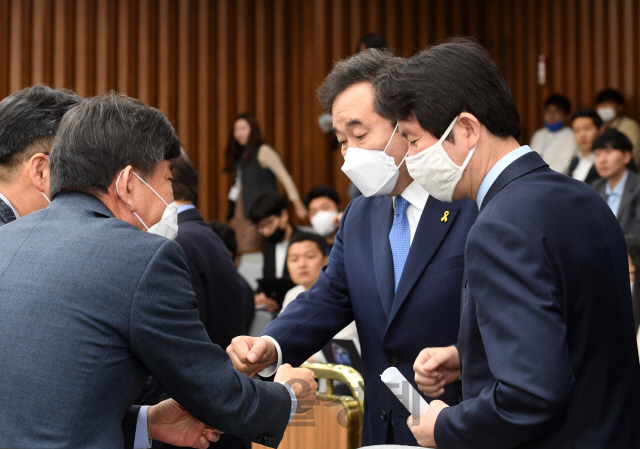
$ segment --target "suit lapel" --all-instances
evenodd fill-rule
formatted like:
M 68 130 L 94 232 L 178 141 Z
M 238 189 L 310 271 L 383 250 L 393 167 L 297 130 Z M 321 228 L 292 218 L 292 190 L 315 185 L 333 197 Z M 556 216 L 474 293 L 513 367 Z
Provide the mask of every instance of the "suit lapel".
M 480 210 L 480 213 L 496 194 L 503 188 L 512 181 L 534 170 L 547 165 L 537 153 L 531 151 L 518 158 L 505 168 L 492 185 L 483 200 Z
M 459 209 L 454 203 L 441 202 L 430 196 L 423 211 L 409 252 L 395 296 L 389 317 L 387 327 L 388 328 L 419 278 L 435 254 L 453 223 Z M 448 211 L 446 222 L 441 220 Z
M 625 218 L 630 209 L 630 204 L 634 196 L 636 187 L 636 180 L 634 175 L 633 177 L 633 173 L 629 172 L 623 193 L 618 210 L 618 219 L 622 222 Z
M 386 197 L 377 207 L 373 207 L 370 212 L 371 220 L 372 249 L 375 275 L 377 285 L 380 299 L 387 318 L 390 312 L 390 305 L 393 299 L 394 293 L 394 280 L 393 259 L 389 239 L 389 234 L 392 226 L 393 218 L 393 207 L 391 198 Z

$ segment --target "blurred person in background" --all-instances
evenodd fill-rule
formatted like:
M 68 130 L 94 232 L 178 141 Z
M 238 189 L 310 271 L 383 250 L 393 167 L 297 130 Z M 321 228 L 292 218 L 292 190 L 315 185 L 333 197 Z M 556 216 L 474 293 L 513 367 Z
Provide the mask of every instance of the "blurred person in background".
M 310 290 L 313 285 L 319 277 L 322 267 L 326 265 L 327 261 L 326 249 L 327 245 L 323 238 L 313 234 L 300 232 L 291 239 L 288 250 L 287 265 L 292 281 L 297 285 L 289 291 L 286 296 L 280 314 L 284 313 L 287 306 L 301 293 Z M 360 347 L 355 320 L 348 325 L 335 336 L 334 339 L 352 340 L 359 352 Z M 320 363 L 326 363 L 326 359 L 321 350 L 309 359 L 309 361 Z
M 258 123 L 252 115 L 244 113 L 236 117 L 229 138 L 226 151 L 226 162 L 225 171 L 233 173 L 234 183 L 228 195 L 229 203 L 228 219 L 236 232 L 239 253 L 260 251 L 260 240 L 257 231 L 248 219 L 250 207 L 258 196 L 265 192 L 277 192 L 276 179 L 281 183 L 294 206 L 296 214 L 300 220 L 305 220 L 307 213 L 298 191 L 290 175 L 277 152 L 263 141 L 262 134 Z
M 633 155 L 634 165 L 631 169 L 636 170 L 640 165 L 640 126 L 637 121 L 629 117 L 624 114 L 625 106 L 625 100 L 620 91 L 612 88 L 608 88 L 599 92 L 595 101 L 597 113 L 601 116 L 606 128 L 613 128 L 625 134 L 631 142 L 633 147 Z
M 362 51 L 372 48 L 376 49 L 385 50 L 390 50 L 385 39 L 382 35 L 374 33 L 370 33 L 361 37 L 357 44 L 356 49 L 356 53 Z
M 584 109 L 575 113 L 571 120 L 571 128 L 580 153 L 573 158 L 569 166 L 568 175 L 575 179 L 591 184 L 596 180 L 600 178 L 594 164 L 594 157 L 592 149 L 593 141 L 603 131 L 603 123 L 598 113 L 593 109 Z
M 237 244 L 235 231 L 230 225 L 214 221 L 208 223 L 210 227 L 220 238 L 228 250 L 237 269 L 239 265 L 239 260 L 237 257 Z M 238 279 L 242 286 L 243 292 L 243 300 L 242 300 L 244 312 L 245 334 L 249 331 L 255 313 L 254 294 L 253 290 L 249 284 L 242 275 L 238 275 Z
M 571 128 L 565 126 L 565 121 L 571 110 L 571 103 L 564 95 L 554 94 L 548 97 L 544 104 L 543 119 L 544 127 L 536 131 L 531 139 L 530 148 L 538 153 L 549 166 L 553 170 L 565 174 L 567 173 L 571 162 L 577 151 L 576 145 Z
M 312 229 L 319 235 L 325 239 L 327 250 L 327 256 L 333 246 L 336 234 L 339 226 L 339 222 L 342 215 L 340 209 L 340 198 L 337 192 L 333 187 L 326 185 L 320 185 L 312 188 L 304 198 L 304 204 L 308 211 Z
M 607 203 L 618 220 L 625 235 L 635 234 L 640 237 L 640 175 L 627 167 L 632 159 L 632 143 L 623 133 L 613 129 L 607 129 L 593 141 L 594 162 L 599 175 L 602 179 L 596 180 L 592 185 Z
M 249 213 L 250 219 L 264 239 L 262 251 L 263 257 L 263 266 L 262 275 L 263 279 L 283 279 L 290 280 L 290 275 L 286 264 L 289 241 L 298 231 L 290 221 L 286 198 L 278 191 L 264 193 L 256 198 L 250 208 Z M 255 295 L 255 306 L 260 307 L 266 307 L 270 313 L 280 309 L 283 298 L 274 298 L 266 295 L 260 289 Z

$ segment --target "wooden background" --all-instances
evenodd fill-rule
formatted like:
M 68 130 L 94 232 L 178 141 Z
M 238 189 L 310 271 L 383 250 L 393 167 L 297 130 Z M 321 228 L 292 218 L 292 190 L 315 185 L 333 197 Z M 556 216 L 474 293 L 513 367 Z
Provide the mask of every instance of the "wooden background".
M 234 115 L 246 111 L 256 114 L 266 139 L 280 152 L 302 195 L 312 186 L 324 183 L 335 185 L 346 200 L 347 178 L 341 173 L 342 157 L 330 148 L 316 121 L 321 112 L 314 93 L 335 61 L 354 53 L 357 40 L 365 33 L 380 32 L 399 54 L 409 56 L 429 44 L 452 35 L 474 36 L 489 49 L 508 81 L 522 117 L 523 144 L 541 124 L 541 104 L 549 93 L 565 93 L 577 107 L 591 106 L 597 90 L 610 86 L 621 89 L 627 98 L 629 115 L 637 118 L 640 107 L 640 26 L 640 0 L 186 0 L 0 0 L 0 98 L 36 82 L 74 90 L 83 97 L 115 90 L 138 98 L 165 111 L 201 173 L 200 207 L 206 219 L 224 219 L 231 177 L 223 172 L 224 152 Z M 536 79 L 538 54 L 547 56 L 547 86 L 538 86 Z

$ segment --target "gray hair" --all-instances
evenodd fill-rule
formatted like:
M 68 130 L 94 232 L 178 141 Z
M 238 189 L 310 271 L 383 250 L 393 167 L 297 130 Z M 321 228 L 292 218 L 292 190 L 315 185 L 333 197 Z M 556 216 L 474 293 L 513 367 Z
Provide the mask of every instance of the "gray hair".
M 318 98 L 323 108 L 330 114 L 336 97 L 346 89 L 355 84 L 362 82 L 370 82 L 377 92 L 376 76 L 379 71 L 390 68 L 400 66 L 406 61 L 402 58 L 394 56 L 390 51 L 371 48 L 348 58 L 343 59 L 337 62 L 318 90 Z
M 161 161 L 173 159 L 180 155 L 180 142 L 171 124 L 162 112 L 145 104 L 139 100 L 117 94 L 113 91 L 103 96 L 90 98 L 75 106 L 64 115 L 52 147 L 50 157 L 50 197 L 54 198 L 58 194 L 68 191 L 79 191 L 94 195 L 107 192 L 109 186 L 118 172 L 130 164 L 144 177 L 152 173 Z

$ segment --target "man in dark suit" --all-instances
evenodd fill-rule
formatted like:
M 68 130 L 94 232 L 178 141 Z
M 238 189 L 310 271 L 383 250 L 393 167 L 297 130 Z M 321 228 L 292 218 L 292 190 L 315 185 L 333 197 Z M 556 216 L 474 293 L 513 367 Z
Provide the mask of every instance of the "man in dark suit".
M 198 198 L 198 175 L 187 154 L 181 149 L 181 155 L 172 161 L 171 168 L 173 193 L 178 207 L 178 232 L 176 239 L 185 254 L 192 284 L 196 297 L 200 318 L 212 342 L 222 347 L 228 346 L 234 336 L 245 334 L 243 294 L 240 278 L 233 263 L 229 252 L 221 240 L 204 221 L 195 204 Z M 167 396 L 151 377 L 141 396 L 145 398 L 145 403 L 155 404 Z M 233 435 L 225 432 L 216 444 L 217 449 L 248 448 L 248 443 Z M 175 447 L 161 443 L 153 447 L 162 448 Z M 136 403 L 143 403 L 140 399 Z
M 71 91 L 56 90 L 44 85 L 35 85 L 11 94 L 0 102 L 0 226 L 14 221 L 23 216 L 43 208 L 48 204 L 49 182 L 49 170 L 48 157 L 54 136 L 65 112 L 82 100 Z M 157 438 L 176 444 L 188 441 L 189 445 L 198 440 L 205 426 L 188 415 L 186 411 L 172 400 L 167 400 L 156 406 L 144 407 L 133 406 L 123 421 L 125 448 L 133 447 L 136 440 L 148 445 L 148 427 L 159 430 Z M 212 442 L 219 438 L 211 430 L 207 430 Z M 186 432 L 171 426 L 181 422 Z M 208 446 L 208 440 L 202 440 L 201 446 Z M 191 426 L 183 425 L 187 420 L 191 421 Z
M 313 397 L 315 384 L 309 371 L 287 368 L 276 374 L 276 380 L 303 379 L 311 388 L 257 383 L 236 372 L 222 350 L 211 343 L 200 320 L 184 256 L 178 244 L 170 240 L 177 226 L 171 186 L 170 159 L 179 155 L 179 142 L 169 121 L 159 111 L 130 98 L 111 95 L 83 101 L 64 116 L 52 147 L 50 159 L 52 205 L 0 228 L 0 308 L 3 314 L 0 323 L 0 378 L 0 397 L 7 406 L 0 409 L 0 447 L 124 447 L 123 420 L 147 376 L 151 373 L 165 391 L 202 422 L 268 446 L 277 445 L 299 401 Z
M 366 387 L 363 445 L 391 443 L 415 445 L 416 441 L 405 424 L 406 410 L 380 379 L 380 373 L 392 366 L 397 367 L 413 385 L 412 365 L 424 342 L 454 344 L 457 340 L 460 305 L 459 294 L 464 264 L 463 252 L 467 233 L 478 212 L 473 201 L 465 200 L 451 204 L 438 201 L 421 188 L 408 174 L 403 160 L 409 147 L 394 130 L 394 123 L 378 115 L 373 108 L 375 92 L 374 77 L 379 70 L 401 63 L 401 59 L 372 48 L 337 64 L 320 88 L 319 96 L 327 111 L 332 113 L 333 121 L 345 160 L 344 169 L 364 195 L 353 200 L 345 210 L 327 265 L 310 291 L 301 293 L 284 312 L 265 329 L 263 339 L 237 338 L 227 350 L 237 368 L 244 372 L 260 371 L 264 365 L 284 361 L 299 364 L 321 348 L 338 332 L 355 320 L 360 340 L 364 379 Z M 458 403 L 460 392 L 457 385 L 448 385 L 444 394 L 448 401 Z
M 427 49 L 401 66 L 382 74 L 376 107 L 382 114 L 399 120 L 399 127 L 412 145 L 407 165 L 415 179 L 442 199 L 475 198 L 481 211 L 468 236 L 465 252 L 465 270 L 459 339 L 456 346 L 425 348 L 415 362 L 416 378 L 424 392 L 437 395 L 442 383 L 462 378 L 463 402 L 449 407 L 442 401 L 432 401 L 425 415 L 409 419 L 408 424 L 421 445 L 448 448 L 515 448 L 638 447 L 640 440 L 640 366 L 634 333 L 627 256 L 623 233 L 605 202 L 588 185 L 552 171 L 538 155 L 519 143 L 519 116 L 508 87 L 487 51 L 471 40 L 456 40 Z
M 602 179 L 595 181 L 592 185 L 607 203 L 618 220 L 625 235 L 632 235 L 640 236 L 640 175 L 627 167 L 632 158 L 633 147 L 630 140 L 622 133 L 614 129 L 608 129 L 593 141 L 594 163 L 599 175 Z

